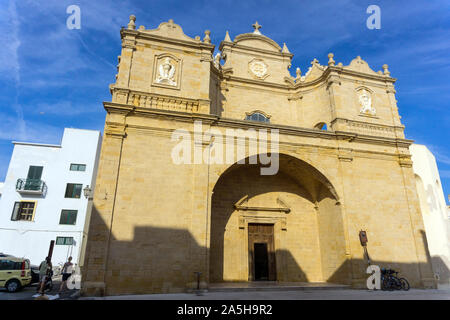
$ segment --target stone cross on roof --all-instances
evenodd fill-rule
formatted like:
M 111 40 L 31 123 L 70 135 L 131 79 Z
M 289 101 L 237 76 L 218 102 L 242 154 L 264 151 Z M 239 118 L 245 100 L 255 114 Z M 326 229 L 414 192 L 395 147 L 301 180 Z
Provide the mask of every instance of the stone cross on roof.
M 252 25 L 254 29 L 255 29 L 253 33 L 256 34 L 262 35 L 261 34 L 259 30 L 262 26 L 258 24 L 258 23 L 256 20 L 255 24 Z

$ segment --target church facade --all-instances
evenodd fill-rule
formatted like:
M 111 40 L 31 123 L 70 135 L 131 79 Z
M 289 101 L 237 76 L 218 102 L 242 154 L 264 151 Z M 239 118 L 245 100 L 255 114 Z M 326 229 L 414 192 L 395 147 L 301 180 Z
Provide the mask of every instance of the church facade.
M 202 39 L 189 37 L 171 20 L 161 23 L 157 29 L 136 28 L 135 17 L 131 15 L 129 25 L 121 30 L 122 46 L 115 83 L 110 86 L 112 101 L 103 103 L 107 113 L 82 278 L 82 293 L 86 295 L 181 292 L 196 287 L 198 271 L 202 287 L 219 282 L 271 281 L 340 283 L 359 287 L 366 286 L 368 258 L 372 264 L 397 269 L 415 287 L 434 287 L 434 283 L 409 149 L 412 141 L 405 138 L 396 103 L 394 83 L 386 64 L 376 73 L 359 56 L 346 65 L 335 62 L 333 54 L 329 54 L 327 64 L 321 65 L 315 58 L 305 75 L 297 68 L 295 77 L 290 74 L 292 52 L 261 33 L 259 23 L 253 24 L 254 31 L 236 36 L 233 40 L 227 32 L 215 56 L 208 29 Z M 366 254 L 359 237 L 360 231 L 365 231 L 368 239 Z

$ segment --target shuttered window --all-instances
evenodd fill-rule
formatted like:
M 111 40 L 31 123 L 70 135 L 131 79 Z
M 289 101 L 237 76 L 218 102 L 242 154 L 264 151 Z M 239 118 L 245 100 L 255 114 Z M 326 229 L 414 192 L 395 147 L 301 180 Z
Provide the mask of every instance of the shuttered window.
M 65 198 L 80 198 L 82 189 L 82 184 L 76 184 L 68 183 L 66 187 Z
M 43 167 L 41 166 L 30 166 L 28 172 L 27 179 L 29 179 L 40 180 L 42 175 Z
M 76 223 L 77 214 L 77 210 L 63 210 L 61 211 L 60 222 L 58 223 L 62 224 L 71 225 L 75 225 Z
M 70 166 L 70 170 L 73 171 L 86 171 L 86 165 L 84 164 L 71 164 Z
M 56 240 L 56 245 L 72 245 L 74 241 L 73 242 L 73 237 L 57 237 Z

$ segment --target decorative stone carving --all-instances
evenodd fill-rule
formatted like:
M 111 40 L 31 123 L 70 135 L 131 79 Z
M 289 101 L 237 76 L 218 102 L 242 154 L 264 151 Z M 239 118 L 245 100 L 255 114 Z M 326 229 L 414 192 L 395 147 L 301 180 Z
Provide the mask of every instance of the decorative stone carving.
M 388 69 L 388 65 L 386 64 L 385 64 L 382 66 L 384 75 L 389 76 L 390 76 L 390 73 Z
M 266 63 L 261 59 L 253 59 L 249 64 L 249 70 L 251 74 L 255 77 L 259 79 L 265 79 L 268 75 L 268 67 Z
M 210 30 L 207 30 L 203 33 L 205 33 L 205 38 L 204 36 L 203 42 L 204 42 L 208 44 L 212 43 L 211 42 L 210 34 L 211 34 Z
M 301 77 L 301 70 L 298 66 L 296 69 L 296 80 L 299 80 Z
M 372 99 L 370 93 L 365 89 L 363 89 L 359 91 L 359 95 L 358 99 L 361 106 L 360 113 L 365 114 L 377 115 L 376 114 L 376 109 L 372 107 Z
M 363 60 L 360 56 L 357 56 L 356 58 L 351 61 L 349 65 L 344 67 L 346 69 L 362 73 L 369 74 L 377 75 L 377 73 L 373 70 L 370 67 L 367 63 L 367 62 Z
M 164 62 L 159 65 L 158 69 L 159 73 L 156 80 L 157 83 L 167 83 L 170 85 L 176 86 L 176 82 L 174 78 L 175 69 L 176 67 L 170 62 L 170 58 L 166 57 L 164 60 Z
M 320 65 L 318 60 L 315 58 L 311 61 L 311 65 L 305 75 L 300 77 L 300 81 L 303 82 L 309 82 L 321 77 L 325 70 L 325 66 Z
M 335 60 L 333 59 L 334 55 L 333 53 L 329 53 L 328 56 L 329 60 L 328 61 L 328 66 L 334 66 L 335 64 Z
M 286 43 L 283 43 L 282 53 L 290 53 L 289 49 L 287 47 Z
M 277 200 L 277 205 L 279 206 L 270 207 L 248 206 L 248 199 L 249 201 L 248 195 L 243 196 L 239 201 L 234 204 L 234 208 L 237 210 L 248 211 L 258 212 L 256 211 L 265 212 L 278 212 L 287 214 L 291 212 L 290 208 L 283 200 L 278 197 Z
M 127 27 L 128 27 L 129 30 L 135 30 L 136 26 L 135 23 L 136 19 L 135 15 L 130 15 L 129 20 L 130 18 L 130 20 Z
M 216 68 L 219 68 L 220 66 L 221 55 L 222 54 L 218 53 L 214 56 L 214 64 Z
M 163 54 L 156 57 L 155 62 L 153 81 L 153 85 L 162 86 L 172 88 L 179 88 L 180 86 L 179 80 L 181 69 L 181 60 L 170 54 Z

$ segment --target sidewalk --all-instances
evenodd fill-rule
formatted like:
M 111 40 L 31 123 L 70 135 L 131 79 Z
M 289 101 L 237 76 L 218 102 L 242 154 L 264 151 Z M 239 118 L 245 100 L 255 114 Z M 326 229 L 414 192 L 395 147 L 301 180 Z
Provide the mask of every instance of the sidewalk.
M 254 292 L 250 291 L 240 292 L 209 292 L 199 295 L 190 293 L 168 294 L 129 295 L 101 297 L 81 297 L 80 300 L 450 300 L 450 289 L 443 290 L 431 289 L 427 290 L 417 289 L 412 289 L 408 291 L 377 291 L 349 289 L 337 290 L 325 290 L 279 291 L 260 291 Z

